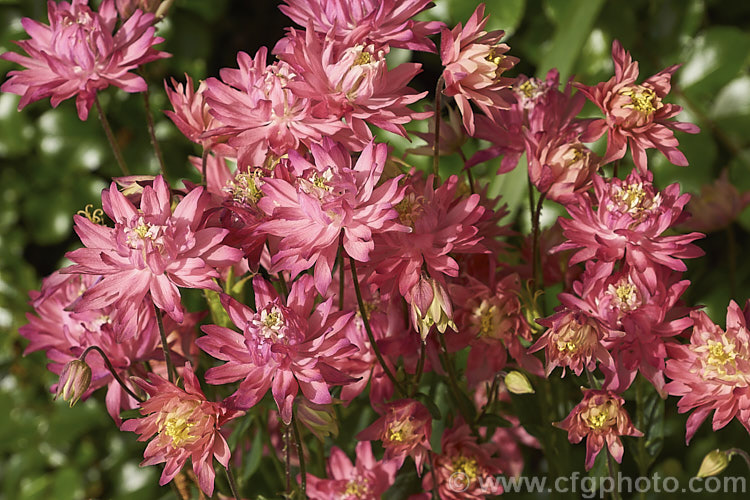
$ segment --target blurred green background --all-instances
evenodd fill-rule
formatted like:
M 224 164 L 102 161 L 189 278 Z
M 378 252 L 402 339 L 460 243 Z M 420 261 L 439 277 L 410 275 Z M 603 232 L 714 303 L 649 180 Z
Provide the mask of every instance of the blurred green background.
M 16 331 L 25 321 L 28 290 L 38 288 L 42 278 L 64 264 L 63 254 L 78 244 L 72 229 L 72 215 L 89 203 L 100 205 L 100 191 L 119 173 L 94 112 L 86 123 L 78 120 L 72 99 L 53 111 L 47 102 L 38 102 L 17 113 L 18 96 L 0 94 L 0 500 L 85 498 L 148 499 L 173 496 L 169 489 L 156 486 L 159 469 L 138 467 L 143 447 L 132 433 L 119 433 L 104 409 L 103 394 L 73 408 L 53 402 L 47 388 L 54 382 L 42 353 L 21 357 L 26 344 Z M 750 2 L 721 0 L 494 0 L 486 2 L 490 29 L 506 29 L 510 53 L 522 59 L 515 73 L 541 76 L 551 67 L 559 68 L 564 78 L 575 73 L 577 80 L 591 84 L 611 77 L 610 42 L 617 37 L 640 63 L 642 80 L 673 63 L 685 63 L 676 76 L 671 101 L 686 107 L 680 119 L 695 122 L 703 129 L 699 136 L 677 135 L 691 166 L 673 167 L 659 154 L 650 157 L 659 187 L 678 180 L 686 191 L 695 193 L 728 168 L 731 181 L 742 191 L 750 189 Z M 197 80 L 218 74 L 219 67 L 234 66 L 237 50 L 253 53 L 262 45 L 272 46 L 290 22 L 278 12 L 277 2 L 242 0 L 177 0 L 168 18 L 160 24 L 161 48 L 174 56 L 146 67 L 158 136 L 167 161 L 169 178 L 197 177 L 185 158 L 198 152 L 159 111 L 169 107 L 163 89 L 164 78 L 183 80 L 186 72 Z M 711 234 L 699 244 L 708 254 L 689 263 L 687 277 L 695 282 L 685 297 L 690 305 L 704 304 L 715 322 L 723 325 L 727 302 L 733 298 L 743 305 L 750 292 L 750 259 L 744 258 L 750 238 L 750 211 L 745 211 L 731 230 Z M 689 449 L 684 446 L 685 415 L 676 415 L 675 399 L 668 400 L 662 452 L 652 470 L 686 479 L 695 473 L 704 454 L 714 448 L 736 446 L 750 449 L 748 434 L 736 420 L 715 434 L 704 423 Z M 142 95 L 128 95 L 111 87 L 100 96 L 132 172 L 156 174 L 158 166 L 148 141 Z M 46 2 L 39 0 L 0 0 L 0 51 L 16 50 L 10 41 L 27 38 L 19 22 L 23 16 L 46 21 Z M 522 229 L 528 218 L 522 206 L 524 180 L 521 168 L 504 179 L 493 181 L 493 189 L 505 193 Z M 421 17 L 454 23 L 466 21 L 476 4 L 467 0 L 436 0 L 436 7 Z M 437 55 L 419 54 L 412 57 L 426 66 L 413 85 L 420 90 L 432 90 L 441 67 Z M 735 460 L 725 474 L 748 476 L 745 465 Z M 627 451 L 622 470 L 637 476 Z M 0 75 L 16 67 L 0 60 Z M 494 165 L 486 169 L 485 181 L 492 181 Z M 730 239 L 737 250 L 735 259 L 729 250 Z M 398 150 L 407 144 L 393 140 Z

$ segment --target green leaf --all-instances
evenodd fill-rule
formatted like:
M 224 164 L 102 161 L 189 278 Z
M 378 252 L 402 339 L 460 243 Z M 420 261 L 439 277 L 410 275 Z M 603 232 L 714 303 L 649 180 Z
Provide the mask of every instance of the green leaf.
M 228 314 L 221 303 L 219 291 L 217 292 L 210 290 L 204 290 L 204 295 L 208 304 L 213 324 L 225 327 L 231 328 L 233 324 Z
M 431 415 L 434 420 L 441 420 L 442 416 L 440 410 L 431 397 L 421 392 L 417 392 L 414 397 L 424 405 L 429 411 Z
M 504 418 L 496 414 L 492 413 L 487 413 L 478 418 L 477 425 L 480 427 L 489 427 L 488 435 L 492 435 L 494 428 L 500 427 L 505 428 L 514 426 L 513 424 Z
M 259 429 L 256 433 L 253 439 L 249 453 L 242 458 L 245 460 L 240 480 L 243 483 L 254 475 L 253 474 L 259 469 L 264 449 L 262 438 L 263 440 L 263 429 Z
M 750 50 L 750 35 L 736 27 L 718 26 L 707 29 L 701 36 L 695 37 L 681 59 L 687 61 L 678 73 L 678 81 L 687 94 L 694 96 L 712 96 L 738 75 L 742 68 L 747 67 L 747 55 Z
M 550 69 L 557 68 L 560 73 L 561 81 L 565 81 L 571 74 L 583 46 L 590 34 L 594 23 L 604 3 L 604 0 L 571 0 L 560 13 L 558 19 L 558 26 L 555 34 L 548 46 L 547 54 L 544 54 L 537 70 L 537 77 L 543 78 Z
M 644 433 L 643 437 L 637 439 L 637 446 L 633 454 L 639 469 L 640 475 L 645 476 L 661 451 L 664 443 L 664 430 L 665 402 L 653 386 L 639 375 L 636 382 L 636 406 L 635 425 L 637 429 Z

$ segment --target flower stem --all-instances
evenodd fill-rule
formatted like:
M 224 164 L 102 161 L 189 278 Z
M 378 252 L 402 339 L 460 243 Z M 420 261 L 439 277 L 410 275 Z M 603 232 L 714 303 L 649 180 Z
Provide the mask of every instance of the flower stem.
M 231 466 L 228 465 L 225 469 L 231 492 L 235 499 L 240 500 L 241 498 L 239 495 L 235 479 L 232 471 L 231 470 Z
M 140 397 L 131 390 L 127 386 L 117 373 L 107 356 L 101 348 L 97 346 L 89 346 L 82 354 L 79 359 L 85 362 L 85 359 L 89 352 L 93 350 L 99 353 L 102 357 L 108 369 L 117 383 L 121 386 L 126 393 L 139 402 L 143 402 L 144 398 Z
M 124 176 L 128 176 L 130 174 L 121 151 L 117 143 L 105 114 L 102 108 L 97 94 L 95 97 L 94 101 L 98 114 L 101 123 L 116 160 Z
M 437 81 L 435 95 L 435 113 L 433 151 L 433 175 L 434 173 L 433 185 L 436 186 L 439 184 L 439 154 L 440 132 L 441 113 L 442 101 L 441 97 L 444 84 L 443 76 L 441 75 Z
M 374 352 L 384 372 L 393 384 L 397 391 L 403 396 L 407 394 L 387 365 L 376 343 L 369 321 L 362 297 L 357 274 L 355 260 L 350 256 L 350 264 L 353 282 L 361 317 L 371 345 Z
M 617 485 L 618 468 L 611 454 L 607 448 L 606 452 L 607 456 L 607 461 L 608 475 L 612 480 L 612 484 Z M 611 493 L 613 500 L 621 500 L 621 496 L 619 491 L 618 491 L 617 487 L 613 487 Z
M 433 499 L 441 500 L 441 497 L 439 491 L 438 483 L 438 479 L 435 468 L 434 463 L 434 457 L 432 451 L 428 451 L 428 458 L 430 465 L 430 472 L 432 475 L 432 481 Z
M 143 91 L 144 104 L 147 124 L 150 140 L 159 164 L 162 176 L 166 178 L 166 168 L 162 152 L 156 137 L 154 123 L 150 105 L 150 92 L 149 94 L 148 83 L 144 92 Z M 142 71 L 140 71 L 141 77 L 147 81 Z
M 422 376 L 425 363 L 426 353 L 426 343 L 422 341 L 420 356 L 415 374 L 414 381 L 414 386 L 410 395 L 412 398 L 418 392 L 419 388 L 420 381 Z
M 727 452 L 731 458 L 731 455 L 738 455 L 743 458 L 747 465 L 749 469 L 750 467 L 750 455 L 745 451 L 739 448 L 731 448 L 726 450 L 726 454 Z
M 307 499 L 306 490 L 306 469 L 304 457 L 303 453 L 302 442 L 300 436 L 298 425 L 296 419 L 296 417 L 293 413 L 291 423 L 298 456 L 301 480 L 302 497 Z
M 345 276 L 344 267 L 344 263 L 343 232 L 343 228 L 339 237 L 338 263 L 339 281 L 339 295 L 338 300 L 339 310 L 342 311 L 344 307 Z
M 157 321 L 161 342 L 162 349 L 164 354 L 166 364 L 169 378 L 172 383 L 175 383 L 177 379 L 177 373 L 170 354 L 163 322 L 161 310 L 154 303 L 154 310 Z
M 292 487 L 291 474 L 291 452 L 290 433 L 290 429 L 288 425 L 284 425 L 284 440 L 285 462 L 285 470 L 286 492 L 286 498 L 291 498 Z

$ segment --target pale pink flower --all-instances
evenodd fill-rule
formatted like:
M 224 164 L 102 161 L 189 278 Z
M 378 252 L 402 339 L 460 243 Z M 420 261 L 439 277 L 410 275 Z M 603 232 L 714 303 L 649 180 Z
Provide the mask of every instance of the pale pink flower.
M 222 303 L 232 321 L 242 333 L 218 325 L 207 325 L 202 328 L 206 335 L 197 340 L 198 346 L 208 354 L 228 363 L 209 369 L 206 374 L 206 382 L 213 384 L 224 384 L 241 380 L 238 388 L 231 398 L 231 405 L 244 409 L 252 407 L 271 389 L 283 421 L 288 424 L 291 420 L 293 402 L 300 389 L 305 398 L 317 404 L 328 404 L 332 402 L 328 385 L 340 385 L 354 380 L 333 368 L 339 358 L 346 357 L 357 349 L 341 333 L 342 329 L 351 318 L 351 314 L 332 311 L 332 298 L 316 305 L 312 277 L 305 275 L 293 283 L 285 304 L 273 288 L 259 276 L 253 280 L 257 313 L 226 295 L 222 295 Z
M 213 136 L 229 136 L 227 143 L 238 151 L 238 159 L 242 165 L 262 166 L 269 155 L 277 159 L 292 150 L 302 150 L 326 136 L 333 136 L 347 128 L 345 123 L 335 116 L 324 115 L 319 116 L 314 113 L 313 104 L 309 99 L 297 96 L 287 85 L 296 76 L 288 64 L 281 61 L 266 65 L 267 47 L 262 47 L 253 58 L 241 51 L 237 57 L 239 69 L 224 68 L 220 72 L 221 80 L 212 77 L 206 80 L 206 89 L 203 94 L 211 114 L 222 126 L 206 133 L 205 138 Z
M 20 95 L 19 110 L 34 101 L 50 97 L 52 106 L 56 107 L 63 101 L 75 96 L 78 117 L 85 121 L 98 91 L 112 84 L 130 93 L 146 91 L 147 84 L 144 79 L 130 71 L 151 61 L 170 56 L 166 53 L 155 50 L 153 46 L 161 42 L 162 38 L 154 36 L 153 15 L 137 11 L 114 33 L 118 19 L 114 0 L 104 0 L 96 13 L 88 7 L 88 0 L 73 0 L 73 3 L 48 1 L 48 16 L 50 24 L 46 25 L 28 18 L 23 19 L 22 24 L 32 39 L 15 42 L 27 53 L 28 57 L 12 52 L 5 52 L 0 58 L 20 64 L 28 69 L 9 72 L 10 78 L 1 86 L 0 90 Z
M 458 194 L 459 182 L 457 176 L 453 175 L 437 188 L 433 188 L 433 177 L 429 176 L 426 180 L 415 174 L 406 178 L 406 192 L 403 198 L 395 207 L 400 223 L 411 228 L 411 232 L 391 232 L 378 234 L 374 239 L 378 251 L 371 254 L 369 281 L 379 287 L 381 293 L 386 296 L 397 292 L 407 298 L 421 276 L 424 267 L 431 278 L 444 282 L 446 276 L 458 277 L 458 264 L 450 254 L 467 253 L 487 253 L 477 226 L 487 209 L 480 205 L 480 194 Z
M 329 34 L 347 44 L 353 45 L 365 43 L 371 43 L 421 51 L 434 52 L 435 48 L 428 36 L 438 32 L 444 23 L 433 21 L 417 21 L 412 18 L 433 5 L 430 0 L 360 0 L 353 2 L 346 0 L 284 0 L 285 5 L 279 7 L 282 12 L 299 25 L 307 28 L 309 24 L 316 33 Z
M 450 500 L 474 499 L 481 500 L 486 499 L 486 493 L 481 486 L 499 475 L 502 471 L 499 458 L 491 458 L 498 450 L 494 442 L 490 442 L 479 444 L 476 437 L 472 436 L 471 430 L 468 425 L 462 422 L 456 422 L 453 427 L 444 431 L 441 440 L 441 453 L 434 457 L 433 472 L 423 477 L 422 486 L 424 491 L 433 491 L 435 481 L 441 499 Z M 465 484 L 467 488 L 462 491 L 457 491 L 457 487 Z M 493 494 L 503 493 L 500 487 Z
M 335 446 L 331 447 L 330 455 L 326 467 L 328 479 L 322 479 L 307 473 L 307 498 L 315 500 L 379 500 L 393 484 L 399 467 L 395 461 L 376 461 L 371 450 L 371 443 L 367 441 L 362 441 L 356 444 L 356 466 L 351 461 L 341 449 Z
M 380 440 L 385 450 L 384 460 L 395 460 L 400 469 L 407 456 L 411 456 L 414 460 L 418 472 L 421 476 L 423 466 L 428 453 L 431 449 L 430 440 L 432 429 L 432 421 L 429 411 L 418 401 L 410 399 L 402 399 L 384 405 L 384 415 L 358 434 L 356 438 L 361 441 L 369 441 Z
M 588 194 L 580 195 L 577 202 L 566 205 L 571 219 L 560 218 L 559 222 L 568 241 L 551 250 L 579 249 L 570 259 L 571 264 L 596 259 L 613 264 L 618 260 L 623 259 L 643 276 L 648 286 L 655 286 L 656 266 L 663 266 L 678 271 L 686 271 L 686 266 L 681 259 L 694 258 L 702 255 L 703 251 L 691 242 L 704 236 L 700 233 L 667 236 L 662 233 L 677 224 L 686 216 L 682 211 L 690 198 L 688 194 L 679 194 L 680 187 L 676 182 L 659 193 L 652 184 L 653 175 L 649 172 L 641 175 L 634 169 L 625 181 L 615 178 L 605 180 L 598 175 L 594 175 L 595 201 Z
M 714 431 L 725 427 L 735 416 L 750 433 L 750 335 L 743 312 L 735 302 L 731 301 L 727 309 L 726 332 L 718 326 L 702 311 L 691 312 L 694 325 L 689 344 L 684 345 L 672 344 L 667 346 L 669 357 L 664 374 L 672 380 L 665 387 L 667 393 L 681 398 L 677 404 L 679 413 L 695 410 L 688 419 L 686 425 L 686 442 L 690 441 L 699 427 L 714 409 L 712 427 Z
M 501 31 L 487 32 L 483 30 L 489 18 L 484 18 L 484 4 L 480 4 L 463 27 L 460 22 L 452 31 L 444 27 L 441 34 L 441 43 L 440 54 L 444 69 L 442 76 L 445 82 L 444 95 L 453 96 L 463 117 L 463 123 L 470 136 L 475 132 L 474 117 L 470 102 L 473 102 L 486 112 L 493 108 L 509 108 L 510 104 L 502 91 L 512 85 L 512 80 L 501 75 L 518 62 L 517 58 L 504 55 L 509 49 L 508 45 L 499 43 L 505 32 Z
M 389 231 L 408 231 L 407 227 L 397 224 L 398 213 L 394 208 L 402 200 L 404 190 L 398 187 L 398 179 L 391 179 L 378 186 L 388 153 L 386 144 L 368 144 L 353 166 L 350 154 L 343 146 L 327 139 L 323 143 L 311 145 L 312 163 L 293 152 L 289 154 L 291 179 L 266 178 L 261 188 L 264 195 L 257 204 L 269 216 L 269 220 L 261 225 L 259 230 L 281 238 L 272 259 L 272 271 L 287 270 L 294 276 L 313 266 L 317 291 L 324 294 L 332 279 L 332 272 L 340 240 L 347 255 L 360 262 L 367 262 L 374 247 L 373 234 Z
M 389 71 L 386 59 L 389 47 L 377 47 L 371 44 L 346 45 L 336 41 L 329 36 L 324 38 L 309 29 L 302 32 L 292 30 L 274 52 L 292 67 L 297 76 L 287 84 L 296 97 L 310 99 L 314 104 L 315 114 L 321 116 L 329 115 L 338 119 L 344 119 L 357 139 L 365 144 L 372 139 L 372 134 L 366 123 L 405 137 L 409 136 L 403 126 L 413 120 L 420 120 L 431 116 L 432 112 L 416 112 L 406 107 L 425 96 L 427 92 L 418 93 L 407 85 L 422 68 L 419 63 L 402 63 Z
M 136 336 L 137 307 L 148 293 L 154 304 L 180 324 L 183 320 L 184 312 L 178 287 L 221 290 L 212 278 L 219 278 L 216 267 L 225 267 L 236 263 L 242 256 L 241 251 L 221 244 L 229 230 L 218 228 L 202 228 L 201 221 L 208 197 L 200 186 L 189 192 L 172 211 L 170 190 L 163 178 L 159 176 L 153 180 L 153 186 L 144 187 L 138 209 L 116 187 L 115 183 L 102 193 L 103 211 L 116 223 L 114 228 L 98 225 L 79 215 L 75 215 L 76 231 L 85 247 L 69 252 L 66 256 L 76 264 L 65 268 L 63 273 L 102 274 L 102 279 L 84 292 L 81 299 L 75 306 L 75 311 L 98 309 L 115 303 L 125 311 L 117 320 L 116 330 L 121 340 Z
M 150 374 L 150 383 L 137 378 L 138 385 L 149 394 L 150 398 L 141 404 L 141 418 L 127 420 L 120 426 L 121 430 L 134 432 L 140 434 L 138 441 L 146 441 L 153 437 L 146 448 L 141 466 L 165 463 L 159 482 L 162 486 L 175 478 L 189 457 L 201 490 L 209 496 L 213 494 L 215 473 L 213 461 L 214 457 L 225 468 L 229 466 L 230 450 L 220 430 L 227 422 L 245 413 L 228 409 L 224 404 L 207 401 L 190 364 L 186 363 L 183 373 L 184 390 L 157 375 Z
M 629 416 L 623 407 L 624 399 L 612 391 L 601 390 L 583 389 L 584 396 L 582 400 L 563 421 L 552 424 L 568 432 L 568 438 L 571 443 L 579 443 L 586 437 L 586 470 L 590 470 L 593 466 L 595 459 L 606 443 L 611 456 L 620 464 L 625 450 L 619 436 L 629 436 L 640 437 L 644 434 L 634 427 Z
M 646 149 L 655 148 L 665 155 L 669 161 L 676 165 L 685 166 L 689 164 L 684 154 L 676 148 L 679 144 L 674 135 L 674 130 L 690 133 L 699 133 L 699 128 L 694 124 L 668 120 L 680 112 L 682 107 L 675 105 L 662 102 L 670 91 L 672 74 L 678 69 L 679 65 L 670 66 L 640 84 L 636 83 L 639 71 L 638 63 L 633 61 L 629 52 L 625 51 L 619 41 L 615 40 L 612 46 L 612 56 L 615 67 L 615 75 L 606 82 L 602 82 L 594 86 L 576 85 L 586 97 L 599 107 L 605 115 L 604 119 L 597 120 L 591 127 L 598 130 L 593 138 L 597 138 L 607 132 L 607 148 L 603 161 L 604 165 L 624 156 L 629 144 L 634 162 L 640 173 L 644 174 L 647 169 Z

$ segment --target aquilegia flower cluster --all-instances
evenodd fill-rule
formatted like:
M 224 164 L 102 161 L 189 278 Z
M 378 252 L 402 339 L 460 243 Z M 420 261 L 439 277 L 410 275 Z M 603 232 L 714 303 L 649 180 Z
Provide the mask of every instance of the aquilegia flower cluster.
M 286 0 L 280 10 L 296 24 L 274 45 L 236 54 L 237 65 L 196 84 L 189 74 L 163 82 L 171 109 L 163 110 L 181 133 L 203 153 L 192 161 L 202 182 L 177 185 L 164 175 L 120 177 L 102 191 L 100 211 L 83 210 L 73 218 L 81 246 L 66 255 L 72 264 L 44 279 L 40 290 L 31 292 L 32 312 L 20 332 L 29 342 L 26 352 L 45 351 L 61 381 L 53 390 L 74 402 L 106 386 L 106 406 L 116 425 L 148 442 L 142 465 L 163 464 L 160 485 L 182 477 L 210 496 L 217 487 L 215 464 L 227 469 L 230 493 L 239 496 L 232 472 L 255 441 L 247 426 L 266 436 L 263 452 L 285 468 L 287 488 L 317 499 L 387 498 L 399 475 L 414 474 L 415 498 L 484 498 L 476 481 L 501 474 L 515 476 L 524 469 L 522 447 L 549 449 L 543 434 L 567 432 L 571 444 L 586 440 L 586 470 L 603 450 L 620 463 L 626 436 L 644 436 L 627 414 L 633 407 L 624 394 L 639 376 L 662 397 L 679 396 L 679 412 L 694 411 L 686 423 L 688 440 L 713 410 L 714 430 L 736 418 L 750 431 L 750 309 L 730 303 L 725 330 L 681 299 L 691 283 L 682 276 L 690 260 L 702 255 L 699 232 L 689 232 L 689 196 L 676 184 L 658 187 L 648 164 L 647 149 L 656 149 L 677 165 L 688 165 L 674 131 L 697 133 L 696 125 L 673 120 L 682 108 L 668 101 L 674 65 L 638 84 L 638 65 L 617 40 L 611 45 L 615 76 L 590 87 L 551 70 L 544 80 L 517 74 L 514 54 L 501 31 L 488 31 L 484 5 L 455 27 L 415 18 L 433 5 L 425 0 Z M 157 22 L 167 13 L 169 2 L 101 2 L 97 11 L 85 0 L 48 3 L 49 25 L 26 18 L 22 24 L 31 38 L 1 56 L 26 68 L 11 71 L 1 90 L 22 96 L 18 108 L 49 97 L 53 107 L 73 97 L 82 121 L 107 86 L 143 93 L 147 85 L 136 69 L 167 54 L 158 50 Z M 565 401 L 570 414 L 549 413 L 545 428 L 525 428 L 524 416 L 513 411 L 519 385 L 502 382 L 510 371 L 529 394 L 557 371 L 574 385 L 586 384 L 581 401 Z M 533 231 L 525 238 L 507 220 L 502 196 L 494 198 L 471 170 L 484 163 L 499 175 L 527 167 Z M 390 63 L 392 49 L 409 49 L 443 64 L 432 106 L 414 78 L 424 70 L 418 62 Z M 737 215 L 747 200 L 735 191 L 729 208 L 701 216 L 699 227 L 721 227 Z M 379 131 L 427 141 L 400 158 Z M 545 201 L 560 204 L 568 214 L 543 232 L 538 221 Z M 439 158 L 459 152 L 465 167 L 459 174 L 443 175 Z M 555 284 L 561 288 L 554 311 L 539 294 Z M 587 98 L 604 116 L 579 118 Z M 187 306 L 188 289 L 198 290 L 205 307 Z M 435 169 L 418 168 L 418 154 L 433 156 Z M 451 487 L 455 473 L 469 480 L 465 491 Z M 340 425 L 360 425 L 340 433 L 356 443 L 336 441 Z M 328 456 L 312 473 L 304 465 Z M 251 482 L 242 482 L 246 494 L 254 495 Z M 598 150 L 593 143 L 606 134 L 606 143 Z M 482 139 L 486 149 L 468 151 Z

